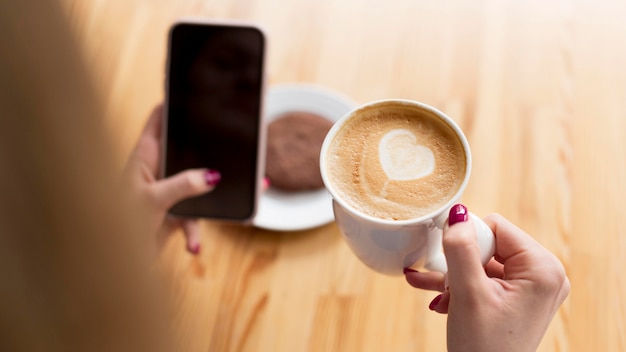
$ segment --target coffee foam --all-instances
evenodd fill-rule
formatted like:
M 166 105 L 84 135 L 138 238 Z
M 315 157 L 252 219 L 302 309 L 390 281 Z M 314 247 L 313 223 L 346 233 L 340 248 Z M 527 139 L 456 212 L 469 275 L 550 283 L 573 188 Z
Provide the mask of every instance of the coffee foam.
M 405 129 L 395 129 L 385 134 L 379 144 L 379 160 L 383 169 L 389 180 L 396 180 L 398 181 L 418 179 L 429 175 L 434 171 L 435 163 L 434 155 L 430 148 L 416 143 L 417 139 L 415 135 L 410 131 Z
M 462 143 L 450 126 L 431 113 L 410 107 L 401 107 L 393 105 L 361 110 L 352 116 L 335 135 L 327 153 L 325 164 L 327 174 L 332 187 L 344 201 L 357 210 L 377 218 L 393 220 L 403 220 L 415 218 L 428 214 L 442 207 L 455 195 L 464 179 L 466 166 L 465 154 Z

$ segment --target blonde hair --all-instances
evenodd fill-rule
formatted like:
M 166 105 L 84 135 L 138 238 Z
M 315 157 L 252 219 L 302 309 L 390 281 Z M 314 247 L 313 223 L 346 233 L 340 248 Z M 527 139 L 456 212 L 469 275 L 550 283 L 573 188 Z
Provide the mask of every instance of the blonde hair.
M 49 0 L 0 2 L 0 174 L 0 339 L 3 350 L 92 351 L 104 350 L 169 351 L 167 313 L 162 283 L 150 267 L 150 237 L 141 226 L 143 215 L 125 194 L 116 165 L 113 144 L 104 124 L 102 104 L 96 94 L 80 52 L 59 4 Z

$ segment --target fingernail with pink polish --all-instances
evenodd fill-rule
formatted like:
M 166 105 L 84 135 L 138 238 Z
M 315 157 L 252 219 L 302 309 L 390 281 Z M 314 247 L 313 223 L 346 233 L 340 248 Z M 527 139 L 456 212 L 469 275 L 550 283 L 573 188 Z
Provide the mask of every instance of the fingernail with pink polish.
M 406 275 L 408 273 L 414 273 L 418 272 L 418 271 L 411 268 L 407 268 L 409 267 L 403 269 L 403 273 Z
M 436 307 L 442 298 L 442 294 L 440 294 L 434 298 L 429 305 L 429 309 L 433 311 L 434 311 Z
M 200 250 L 200 244 L 198 243 L 195 244 L 190 246 L 189 248 L 189 252 L 195 255 L 199 254 Z
M 204 177 L 206 184 L 210 186 L 214 186 L 218 184 L 221 180 L 221 175 L 218 171 L 210 169 L 209 169 L 205 172 Z
M 467 209 L 464 205 L 460 204 L 456 204 L 450 209 L 448 221 L 448 225 L 451 226 L 457 223 L 467 221 L 469 216 L 469 213 Z
M 271 183 L 269 178 L 268 177 L 264 177 L 262 181 L 262 190 L 266 190 L 270 187 Z

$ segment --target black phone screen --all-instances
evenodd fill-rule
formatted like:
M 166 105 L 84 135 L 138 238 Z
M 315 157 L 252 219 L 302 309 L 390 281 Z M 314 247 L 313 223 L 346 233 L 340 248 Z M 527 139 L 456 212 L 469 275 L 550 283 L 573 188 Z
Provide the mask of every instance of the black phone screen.
M 221 181 L 212 192 L 198 197 L 187 199 L 175 205 L 169 212 L 179 215 L 241 220 L 250 218 L 254 212 L 256 201 L 259 136 L 262 94 L 264 37 L 261 31 L 253 27 L 183 23 L 174 26 L 170 32 L 166 102 L 166 136 L 164 173 L 166 177 L 191 168 L 210 168 L 221 172 Z

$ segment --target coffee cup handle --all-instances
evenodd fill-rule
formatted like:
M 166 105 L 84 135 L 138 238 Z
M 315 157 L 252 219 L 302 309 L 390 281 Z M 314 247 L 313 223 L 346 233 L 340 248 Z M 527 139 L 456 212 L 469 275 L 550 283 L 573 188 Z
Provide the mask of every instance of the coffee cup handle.
M 428 245 L 426 259 L 424 266 L 427 270 L 441 272 L 445 274 L 448 270 L 446 261 L 442 246 L 442 230 L 437 231 L 431 231 L 428 241 Z M 470 215 L 475 226 L 482 264 L 486 265 L 495 253 L 495 235 L 488 225 L 480 218 L 474 214 L 470 212 Z

